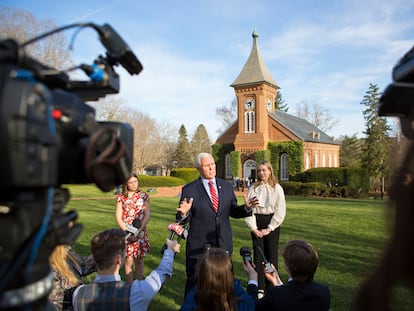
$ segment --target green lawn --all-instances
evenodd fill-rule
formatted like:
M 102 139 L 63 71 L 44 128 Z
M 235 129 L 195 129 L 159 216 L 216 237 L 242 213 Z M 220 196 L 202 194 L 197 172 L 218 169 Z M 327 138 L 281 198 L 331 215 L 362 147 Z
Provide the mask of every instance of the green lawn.
M 294 197 L 287 196 L 287 215 L 281 230 L 281 246 L 289 239 L 306 239 L 318 249 L 320 264 L 314 280 L 327 284 L 331 291 L 331 310 L 351 310 L 352 298 L 359 283 L 365 277 L 381 255 L 383 247 L 386 242 L 392 224 L 384 220 L 392 218 L 385 201 Z M 70 186 L 72 198 L 66 209 L 76 209 L 79 215 L 78 221 L 84 225 L 84 230 L 73 246 L 81 254 L 89 254 L 89 241 L 93 234 L 104 229 L 117 226 L 115 219 L 115 202 L 113 193 L 102 193 L 93 186 Z M 178 198 L 151 198 L 151 218 L 148 228 L 152 252 L 145 258 L 145 273 L 147 274 L 158 265 L 161 257 L 159 252 L 169 233 L 166 228 L 168 224 L 174 221 Z M 181 252 L 176 257 L 173 276 L 165 285 L 150 305 L 149 310 L 178 310 L 181 305 L 185 280 L 185 243 L 181 243 Z M 236 276 L 245 284 L 247 279 L 241 265 L 239 250 L 241 246 L 251 246 L 250 234 L 243 220 L 232 219 L 234 238 L 234 251 L 233 258 Z M 396 292 L 398 304 L 394 310 L 412 310 L 413 297 L 412 292 L 400 287 Z M 281 280 L 286 280 L 285 272 L 281 271 Z M 283 267 L 282 258 L 278 266 Z M 90 196 L 96 199 L 87 199 Z

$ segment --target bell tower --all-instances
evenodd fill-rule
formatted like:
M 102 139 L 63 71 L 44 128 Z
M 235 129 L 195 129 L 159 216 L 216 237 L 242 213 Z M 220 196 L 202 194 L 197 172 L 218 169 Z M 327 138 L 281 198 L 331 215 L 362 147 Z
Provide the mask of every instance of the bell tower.
M 240 151 L 245 154 L 249 154 L 259 150 L 265 150 L 269 141 L 269 120 L 268 113 L 274 112 L 274 103 L 277 92 L 279 88 L 273 79 L 261 56 L 258 45 L 258 35 L 255 29 L 252 34 L 253 40 L 253 45 L 249 56 L 242 70 L 236 79 L 231 85 L 234 88 L 237 99 L 238 106 L 238 130 L 234 142 L 235 150 Z

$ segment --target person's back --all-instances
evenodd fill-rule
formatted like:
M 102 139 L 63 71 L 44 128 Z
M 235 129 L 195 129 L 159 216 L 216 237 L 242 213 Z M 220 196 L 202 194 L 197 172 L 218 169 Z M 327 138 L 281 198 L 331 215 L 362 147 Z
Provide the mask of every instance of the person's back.
M 257 302 L 256 310 L 266 310 L 295 311 L 328 311 L 330 306 L 330 292 L 328 287 L 313 281 L 314 275 L 316 271 L 318 263 L 318 254 L 312 245 L 302 240 L 292 240 L 285 245 L 282 251 L 286 269 L 290 280 L 285 284 L 282 283 L 276 270 L 272 273 L 266 273 L 265 275 L 268 280 L 272 282 L 273 286 L 268 287 L 264 297 Z
M 279 286 L 272 286 L 268 288 L 265 296 L 260 300 L 260 304 L 256 310 L 268 310 L 269 305 L 273 310 L 294 311 L 304 310 L 309 311 L 329 310 L 330 302 L 330 294 L 327 286 L 314 282 L 299 282 L 291 281 L 286 284 Z
M 97 310 L 104 310 L 113 309 L 114 305 L 116 310 L 130 310 L 129 302 L 131 285 L 125 282 L 118 281 L 116 282 L 104 282 L 100 283 L 94 282 L 82 287 L 77 291 L 76 298 L 76 303 L 74 306 L 75 310 L 86 310 L 90 311 Z M 109 304 L 113 307 L 108 307 Z

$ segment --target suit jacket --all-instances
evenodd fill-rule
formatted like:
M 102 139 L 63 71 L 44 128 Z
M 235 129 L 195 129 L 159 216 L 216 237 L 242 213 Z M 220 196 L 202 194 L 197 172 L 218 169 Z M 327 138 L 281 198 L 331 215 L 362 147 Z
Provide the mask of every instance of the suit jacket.
M 257 311 L 264 310 L 299 311 L 303 310 L 310 311 L 328 311 L 330 307 L 330 292 L 328 286 L 313 282 L 301 282 L 291 281 L 286 284 L 279 286 L 272 286 L 268 288 L 264 297 L 258 300 L 256 307 Z
M 180 201 L 185 198 L 189 199 L 193 197 L 193 203 L 190 212 L 189 219 L 190 225 L 189 232 L 186 244 L 186 259 L 199 259 L 205 251 L 205 247 L 208 243 L 212 247 L 223 247 L 231 254 L 233 250 L 232 233 L 230 218 L 243 218 L 251 215 L 251 211 L 246 211 L 245 205 L 238 206 L 236 197 L 233 190 L 231 183 L 221 179 L 216 178 L 216 182 L 219 200 L 219 206 L 217 214 L 214 211 L 209 195 L 204 187 L 200 176 L 200 178 L 186 185 L 182 189 Z

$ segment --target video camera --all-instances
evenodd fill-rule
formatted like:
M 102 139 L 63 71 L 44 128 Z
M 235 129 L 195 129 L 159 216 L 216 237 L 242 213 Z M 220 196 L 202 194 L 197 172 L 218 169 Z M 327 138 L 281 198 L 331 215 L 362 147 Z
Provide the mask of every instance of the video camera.
M 405 137 L 411 140 L 414 140 L 414 124 L 413 126 L 414 117 L 414 46 L 402 57 L 394 67 L 392 72 L 393 82 L 384 91 L 380 99 L 378 113 L 379 116 L 390 116 L 399 117 L 400 121 L 401 129 Z
M 0 41 L 0 144 L 2 148 L 0 159 L 0 309 L 17 310 L 44 310 L 49 306 L 47 297 L 52 287 L 53 280 L 49 265 L 49 257 L 55 246 L 61 244 L 71 244 L 81 232 L 82 224 L 71 224 L 77 217 L 76 211 L 62 212 L 70 197 L 70 192 L 61 185 L 94 183 L 101 191 L 110 191 L 127 179 L 132 169 L 133 153 L 133 129 L 129 124 L 114 122 L 99 122 L 95 120 L 95 110 L 84 102 L 96 100 L 109 94 L 119 92 L 119 77 L 113 66 L 121 65 L 132 75 L 141 73 L 142 65 L 126 43 L 109 24 L 101 26 L 91 23 L 79 23 L 55 29 L 21 44 L 11 39 Z M 74 27 L 81 28 L 90 27 L 97 31 L 100 41 L 106 49 L 105 57 L 100 55 L 92 64 L 82 64 L 76 67 L 88 75 L 89 80 L 79 81 L 71 80 L 66 72 L 49 67 L 25 54 L 24 47 L 49 35 Z

